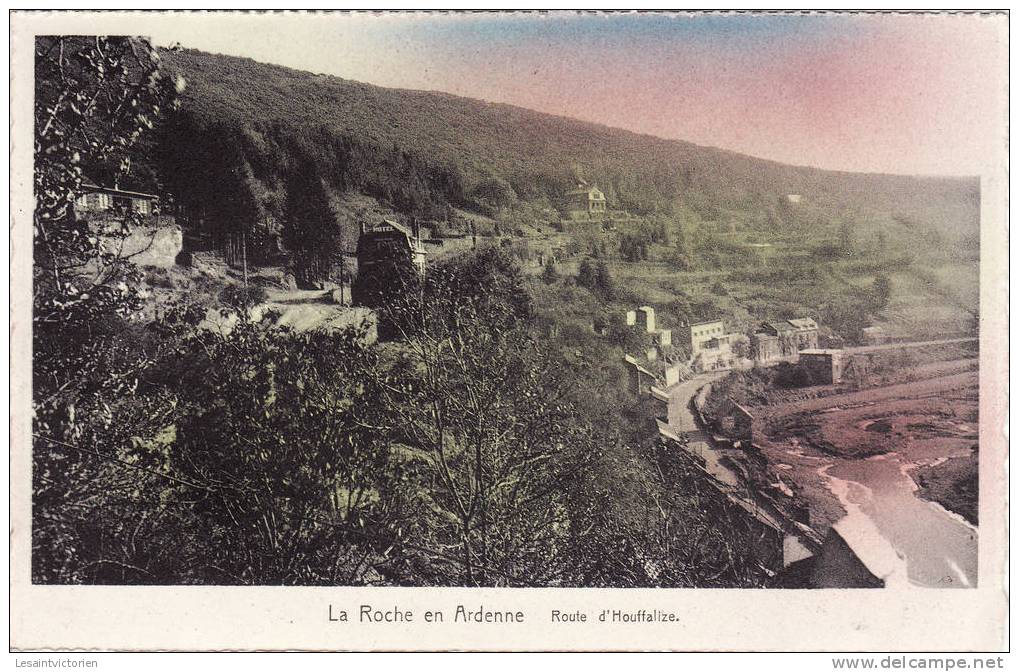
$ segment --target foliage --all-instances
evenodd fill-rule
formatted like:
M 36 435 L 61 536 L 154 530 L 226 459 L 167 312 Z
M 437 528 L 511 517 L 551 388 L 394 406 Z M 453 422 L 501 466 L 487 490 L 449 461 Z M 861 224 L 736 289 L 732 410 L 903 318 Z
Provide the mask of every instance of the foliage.
M 704 411 L 707 416 L 718 419 L 722 414 L 721 410 L 729 407 L 730 403 L 736 403 L 746 406 L 760 406 L 769 403 L 769 393 L 774 384 L 774 368 L 754 368 L 747 371 L 735 371 L 713 383 L 705 401 Z
M 583 507 L 590 515 L 579 520 L 574 531 L 585 530 L 572 568 L 571 585 L 592 586 L 688 586 L 761 585 L 761 566 L 774 561 L 757 540 L 760 533 L 750 518 L 702 479 L 693 460 L 680 445 L 660 439 L 643 448 L 602 446 L 591 455 L 594 465 L 570 488 L 571 508 Z
M 689 271 L 693 266 L 692 252 L 685 226 L 681 224 L 677 227 L 673 240 L 673 247 L 669 254 L 668 259 L 669 263 L 677 270 L 682 271 Z
M 614 314 L 606 319 L 606 336 L 609 342 L 619 346 L 624 353 L 635 354 L 643 354 L 652 344 L 652 340 L 648 334 L 632 325 L 627 325 L 623 318 Z
M 598 278 L 597 267 L 595 263 L 591 258 L 585 257 L 581 262 L 578 268 L 577 285 L 593 290 L 597 287 Z
M 250 285 L 246 287 L 241 285 L 229 284 L 220 293 L 219 298 L 220 302 L 230 310 L 241 311 L 245 311 L 257 305 L 266 301 L 267 295 L 265 288 L 259 285 Z
M 565 566 L 559 551 L 569 514 L 563 502 L 571 474 L 584 467 L 583 455 L 592 431 L 563 399 L 567 381 L 558 380 L 545 365 L 545 356 L 528 332 L 530 301 L 513 258 L 502 248 L 488 248 L 476 256 L 460 258 L 430 269 L 421 296 L 406 295 L 389 308 L 398 323 L 415 325 L 405 337 L 403 353 L 394 367 L 401 382 L 397 385 L 380 385 L 382 405 L 394 414 L 393 426 L 414 457 L 413 467 L 424 485 L 412 535 L 427 547 L 451 549 L 452 553 L 412 559 L 405 581 L 458 585 L 540 585 L 558 582 Z
M 874 278 L 872 290 L 873 300 L 873 307 L 875 312 L 883 311 L 887 306 L 891 297 L 892 289 L 891 282 L 888 276 L 884 275 L 879 275 Z
M 314 164 L 297 152 L 296 159 L 289 169 L 285 179 L 286 206 L 284 217 L 284 242 L 294 257 L 294 275 L 299 287 L 310 288 L 314 282 L 328 278 L 334 261 L 340 249 L 340 235 L 336 219 L 332 212 L 328 194 Z
M 299 334 L 243 321 L 227 336 L 201 331 L 180 347 L 178 367 L 169 368 L 181 382 L 167 380 L 175 394 L 176 437 L 166 451 L 166 467 L 180 485 L 164 496 L 188 523 L 182 531 L 190 541 L 184 572 L 194 581 L 222 583 L 315 584 L 364 583 L 384 566 L 386 539 L 399 525 L 402 495 L 385 490 L 390 478 L 400 480 L 402 472 L 383 436 L 376 431 L 379 415 L 363 372 L 374 367 L 373 355 L 362 346 L 361 333 L 353 329 L 331 334 Z
M 650 241 L 645 235 L 639 234 L 624 234 L 620 241 L 620 251 L 622 256 L 626 261 L 633 262 L 643 261 L 647 259 L 650 245 Z
M 509 183 L 498 177 L 489 177 L 482 180 L 470 193 L 471 198 L 481 207 L 483 212 L 491 215 L 497 213 L 500 209 L 512 206 L 517 200 L 517 194 Z
M 731 340 L 730 347 L 733 353 L 737 358 L 746 359 L 750 357 L 751 353 L 751 348 L 749 338 L 744 335 L 740 335 Z
M 610 298 L 615 294 L 615 284 L 606 262 L 600 259 L 595 268 L 595 286 L 605 297 Z
M 542 281 L 547 284 L 551 284 L 557 281 L 559 277 L 559 275 L 554 263 L 550 257 L 546 262 L 541 275 Z
M 615 292 L 616 286 L 606 262 L 602 260 L 595 260 L 587 256 L 581 263 L 578 268 L 577 284 L 597 293 L 603 298 L 612 298 Z
M 777 387 L 786 388 L 796 388 L 812 386 L 818 383 L 809 369 L 786 362 L 782 362 L 773 370 L 773 382 Z
M 160 523 L 137 507 L 137 500 L 151 496 L 158 481 L 132 453 L 134 437 L 157 432 L 163 410 L 159 398 L 133 403 L 140 373 L 166 346 L 128 322 L 146 297 L 135 285 L 138 274 L 120 254 L 120 247 L 136 220 L 127 213 L 101 227 L 76 213 L 74 203 L 87 174 L 98 180 L 124 172 L 129 166 L 127 150 L 148 130 L 184 84 L 162 75 L 159 56 L 145 41 L 126 38 L 39 37 L 36 42 L 33 249 L 33 578 L 42 581 L 143 581 L 149 576 L 119 558 L 135 533 L 152 532 L 147 552 L 158 554 L 170 540 L 154 528 Z
M 846 256 L 850 256 L 854 253 L 855 243 L 855 234 L 853 224 L 848 219 L 844 219 L 839 223 L 838 236 L 838 250 L 841 255 Z
M 851 344 L 860 344 L 863 339 L 863 328 L 869 325 L 870 321 L 868 314 L 868 298 L 850 295 L 842 297 L 840 301 L 832 301 L 821 306 L 821 322 L 829 327 L 842 339 Z

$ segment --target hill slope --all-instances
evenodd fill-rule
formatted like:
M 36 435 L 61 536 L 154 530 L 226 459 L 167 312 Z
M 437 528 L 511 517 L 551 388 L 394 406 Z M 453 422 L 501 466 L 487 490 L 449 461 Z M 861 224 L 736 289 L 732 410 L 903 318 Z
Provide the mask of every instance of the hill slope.
M 735 220 L 765 229 L 781 217 L 781 196 L 800 193 L 807 217 L 798 217 L 797 226 L 830 224 L 833 218 L 851 216 L 912 235 L 935 229 L 939 234 L 975 240 L 979 218 L 979 182 L 974 178 L 933 178 L 836 172 L 787 165 L 717 149 L 644 135 L 519 108 L 436 93 L 389 89 L 239 58 L 186 50 L 165 55 L 168 63 L 188 80 L 181 111 L 162 128 L 154 147 L 143 148 L 143 152 L 157 157 L 156 171 L 138 171 L 137 179 L 150 182 L 152 172 L 162 175 L 163 188 L 188 205 L 207 211 L 208 219 L 230 229 L 247 219 L 281 225 L 286 219 L 287 181 L 297 172 L 311 172 L 322 178 L 333 201 L 342 193 L 364 193 L 405 214 L 442 218 L 454 207 L 491 215 L 523 203 L 554 207 L 579 177 L 600 185 L 613 208 L 641 214 L 693 211 L 704 221 Z

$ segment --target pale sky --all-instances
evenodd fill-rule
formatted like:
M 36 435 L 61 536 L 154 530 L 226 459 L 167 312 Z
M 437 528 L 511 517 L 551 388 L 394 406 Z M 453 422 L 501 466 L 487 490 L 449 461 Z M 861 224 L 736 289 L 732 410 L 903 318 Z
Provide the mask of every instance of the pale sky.
M 564 12 L 548 14 L 333 14 L 265 16 L 255 25 L 242 15 L 177 15 L 173 23 L 153 23 L 145 32 L 161 45 L 178 41 L 185 47 L 239 56 L 383 86 L 440 91 L 559 114 L 639 132 L 715 146 L 788 163 L 844 170 L 917 174 L 972 175 L 988 172 L 988 156 L 1001 156 L 1006 141 L 1007 19 L 988 15 L 611 15 Z

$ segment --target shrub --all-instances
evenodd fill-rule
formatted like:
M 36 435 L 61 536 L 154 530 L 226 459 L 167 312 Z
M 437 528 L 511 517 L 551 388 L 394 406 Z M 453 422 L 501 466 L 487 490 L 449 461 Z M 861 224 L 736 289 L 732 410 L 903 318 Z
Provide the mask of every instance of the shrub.
M 550 258 L 545 265 L 541 275 L 542 281 L 548 284 L 553 284 L 559 279 L 559 275 L 552 260 Z
M 806 369 L 786 362 L 782 362 L 773 369 L 773 379 L 776 386 L 787 388 L 792 388 L 807 387 L 816 384 L 810 372 Z
M 238 310 L 245 310 L 257 305 L 266 301 L 267 297 L 266 289 L 262 286 L 255 284 L 249 284 L 246 288 L 242 285 L 236 285 L 232 284 L 227 286 L 219 293 L 219 299 L 222 304 Z

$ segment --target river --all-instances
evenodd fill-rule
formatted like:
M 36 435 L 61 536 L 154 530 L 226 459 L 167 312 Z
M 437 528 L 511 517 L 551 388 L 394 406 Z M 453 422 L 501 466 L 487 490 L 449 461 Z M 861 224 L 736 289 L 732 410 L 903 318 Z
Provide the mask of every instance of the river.
M 910 584 L 929 587 L 975 587 L 977 583 L 978 530 L 959 516 L 916 496 L 917 486 L 907 472 L 917 465 L 892 452 L 866 459 L 833 461 L 817 470 L 847 511 L 847 517 L 863 515 L 873 524 L 873 532 L 880 536 L 875 538 L 860 534 L 847 541 L 864 560 L 867 554 L 880 552 L 879 547 L 891 546 L 902 560 L 907 580 Z M 901 583 L 900 567 L 889 567 L 895 575 L 883 577 L 888 584 Z

